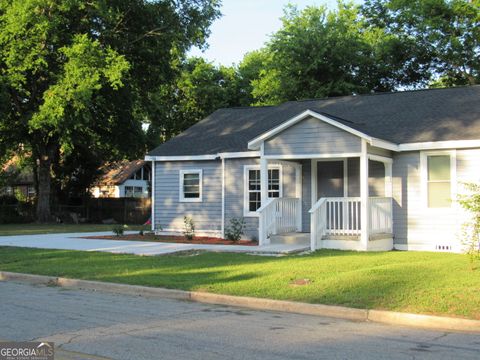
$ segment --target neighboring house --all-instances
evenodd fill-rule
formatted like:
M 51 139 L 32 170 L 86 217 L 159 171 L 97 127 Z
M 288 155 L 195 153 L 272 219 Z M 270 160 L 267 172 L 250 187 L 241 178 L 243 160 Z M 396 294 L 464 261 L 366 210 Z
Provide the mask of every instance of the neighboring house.
M 101 197 L 116 198 L 130 197 L 145 198 L 149 197 L 149 187 L 151 172 L 150 164 L 142 160 L 135 160 L 133 161 L 121 161 L 105 165 L 102 169 L 102 174 L 90 190 L 93 197 L 97 198 Z
M 461 226 L 466 216 L 455 201 L 457 194 L 463 191 L 462 182 L 480 182 L 480 86 L 438 89 L 289 102 L 278 106 L 220 109 L 179 135 L 150 152 L 146 157 L 153 167 L 152 225 L 157 232 L 182 232 L 184 215 L 192 216 L 198 233 L 222 236 L 231 218 L 245 217 L 247 237 L 258 238 L 261 245 L 274 241 L 292 240 L 282 234 L 297 233 L 297 239 L 309 239 L 312 250 L 326 248 L 362 250 L 388 250 L 393 248 L 404 250 L 460 251 Z
M 36 194 L 33 172 L 28 168 L 19 166 L 19 158 L 15 156 L 5 163 L 2 168 L 1 179 L 3 186 L 0 187 L 0 195 L 15 196 L 20 196 L 27 200 L 33 200 Z

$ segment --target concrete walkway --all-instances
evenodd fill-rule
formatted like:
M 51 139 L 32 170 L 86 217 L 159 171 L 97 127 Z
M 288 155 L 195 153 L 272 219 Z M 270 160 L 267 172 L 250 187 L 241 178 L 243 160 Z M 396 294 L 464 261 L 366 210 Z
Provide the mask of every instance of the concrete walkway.
M 81 238 L 89 236 L 111 235 L 111 232 L 96 232 L 94 233 L 43 234 L 36 235 L 0 236 L 0 246 L 13 246 L 33 248 L 59 249 L 68 250 L 97 251 L 115 253 L 125 253 L 139 255 L 161 255 L 170 254 L 178 252 L 199 250 L 217 252 L 231 252 L 252 253 L 275 254 L 285 254 L 300 251 L 306 249 L 307 245 L 289 244 L 275 244 L 266 246 L 262 246 L 218 245 L 189 244 L 179 243 L 168 243 L 114 240 L 89 239 Z

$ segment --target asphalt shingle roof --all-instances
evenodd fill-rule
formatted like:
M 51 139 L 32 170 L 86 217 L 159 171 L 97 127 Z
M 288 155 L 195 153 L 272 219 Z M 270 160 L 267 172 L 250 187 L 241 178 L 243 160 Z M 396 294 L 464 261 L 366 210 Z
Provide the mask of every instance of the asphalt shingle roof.
M 307 110 L 311 110 L 326 115 L 368 135 L 398 144 L 403 143 L 457 140 L 480 140 L 480 86 L 469 86 L 444 89 L 436 89 L 331 98 L 325 99 L 287 102 L 278 106 L 219 109 L 182 133 L 151 151 L 148 155 L 161 156 L 208 155 L 223 152 L 232 152 L 247 151 L 248 142 L 265 132 Z

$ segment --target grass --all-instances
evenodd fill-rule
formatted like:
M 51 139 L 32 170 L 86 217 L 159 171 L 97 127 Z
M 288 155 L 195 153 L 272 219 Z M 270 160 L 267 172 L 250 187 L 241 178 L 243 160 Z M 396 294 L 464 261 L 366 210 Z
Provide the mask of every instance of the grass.
M 92 252 L 0 247 L 0 270 L 111 282 L 212 292 L 216 293 L 348 306 L 350 307 L 384 309 L 396 311 L 444 315 L 480 319 L 480 270 L 470 270 L 468 256 L 457 254 L 416 252 L 359 253 L 342 251 L 322 250 L 310 255 L 273 258 L 240 254 L 218 253 L 203 253 L 196 256 L 176 255 L 153 257 Z M 292 281 L 309 278 L 309 285 L 293 286 Z
M 42 224 L 31 223 L 27 224 L 0 224 L 0 236 L 21 235 L 43 234 L 56 233 L 92 232 L 103 231 L 112 231 L 114 225 L 98 224 Z M 141 225 L 130 225 L 127 230 L 138 230 L 146 228 Z

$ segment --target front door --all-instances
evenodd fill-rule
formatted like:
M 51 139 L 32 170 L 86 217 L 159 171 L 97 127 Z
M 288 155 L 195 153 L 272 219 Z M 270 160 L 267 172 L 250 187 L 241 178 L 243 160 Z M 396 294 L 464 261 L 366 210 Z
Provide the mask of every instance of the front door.
M 336 160 L 334 161 L 318 161 L 317 166 L 317 200 L 321 198 L 328 197 L 344 197 L 344 160 Z

